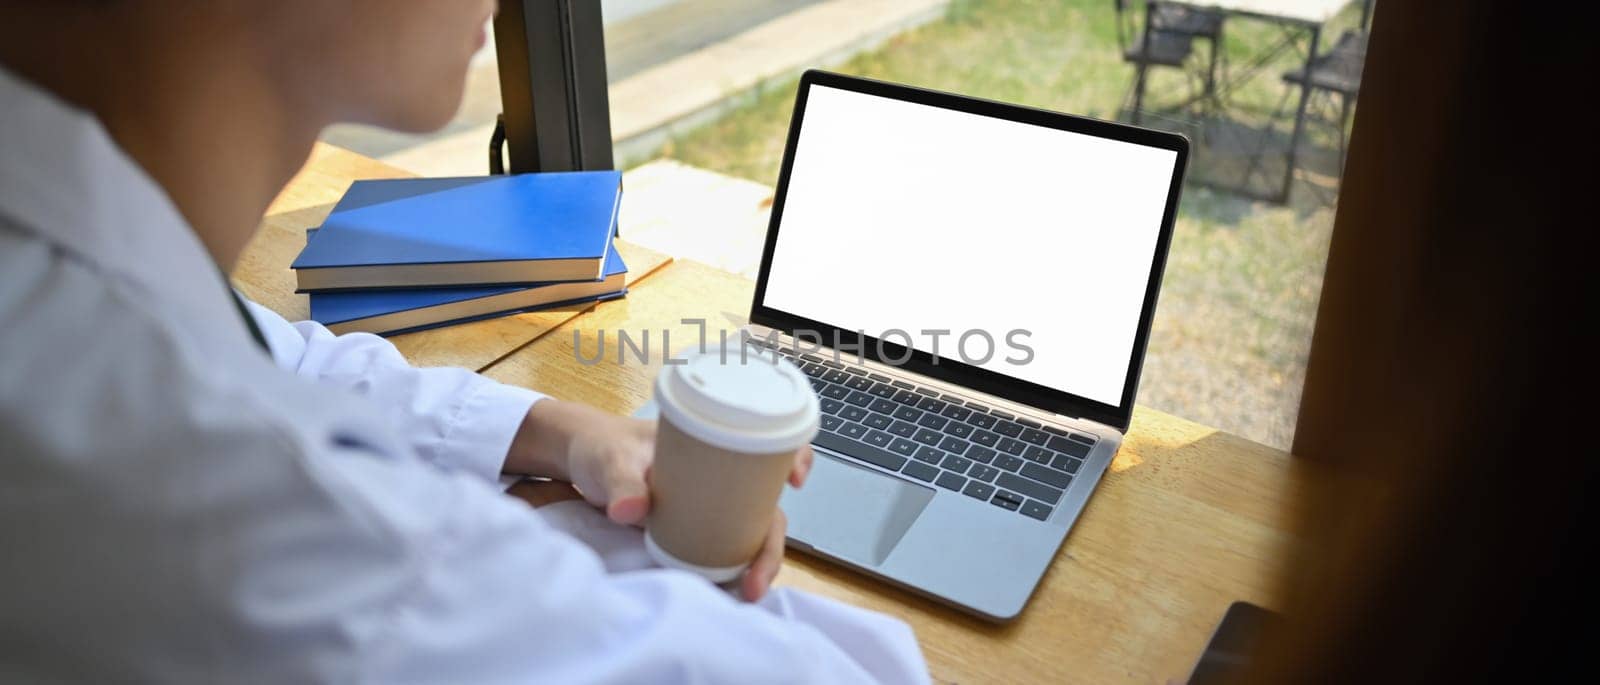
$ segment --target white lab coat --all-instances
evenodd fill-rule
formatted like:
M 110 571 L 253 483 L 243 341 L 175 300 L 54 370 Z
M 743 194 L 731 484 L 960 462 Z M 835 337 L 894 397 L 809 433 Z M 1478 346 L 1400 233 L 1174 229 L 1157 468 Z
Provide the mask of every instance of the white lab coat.
M 386 340 L 363 334 L 334 336 L 316 323 L 290 324 L 259 306 L 251 310 L 271 345 L 271 359 L 254 344 L 208 255 L 162 190 L 126 156 L 93 117 L 0 69 L 0 681 L 401 682 L 922 682 L 928 678 L 913 635 L 900 621 L 799 592 L 780 590 L 752 606 L 684 573 L 650 568 L 634 530 L 614 526 L 579 502 L 536 511 L 502 494 L 494 483 L 511 438 L 536 395 L 457 369 L 412 369 Z

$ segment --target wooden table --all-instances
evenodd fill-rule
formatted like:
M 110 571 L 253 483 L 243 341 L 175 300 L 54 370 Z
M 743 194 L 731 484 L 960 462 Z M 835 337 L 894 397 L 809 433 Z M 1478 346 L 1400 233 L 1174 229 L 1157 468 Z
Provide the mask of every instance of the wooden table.
M 1011 625 L 995 626 L 803 554 L 791 553 L 777 582 L 902 617 L 915 628 L 937 682 L 1161 682 L 1185 677 L 1228 604 L 1236 599 L 1276 606 L 1275 580 L 1293 545 L 1294 506 L 1305 477 L 1300 464 L 1281 451 L 1141 406 L 1119 454 L 1023 615 Z M 636 281 L 626 299 L 599 304 L 583 314 L 564 312 L 511 324 L 441 328 L 461 350 L 455 360 L 441 342 L 409 344 L 404 350 L 420 362 L 475 362 L 525 337 L 531 337 L 487 363 L 486 376 L 619 413 L 629 413 L 649 399 L 651 379 L 661 363 L 663 330 L 676 351 L 694 345 L 700 328 L 684 319 L 704 319 L 711 335 L 743 325 L 751 299 L 753 282 L 690 260 L 668 262 Z M 314 224 L 351 178 L 394 175 L 394 170 L 346 152 L 323 148 L 280 201 L 266 226 L 287 229 L 258 239 L 241 274 L 248 293 L 285 312 L 304 311 L 289 294 L 290 277 L 268 273 L 285 268 L 304 227 Z M 651 362 L 618 361 L 616 339 L 618 329 L 637 342 L 650 330 Z M 602 334 L 606 337 L 605 359 L 592 366 L 579 363 L 576 353 L 592 359 Z M 275 266 L 261 260 L 268 253 L 278 255 Z

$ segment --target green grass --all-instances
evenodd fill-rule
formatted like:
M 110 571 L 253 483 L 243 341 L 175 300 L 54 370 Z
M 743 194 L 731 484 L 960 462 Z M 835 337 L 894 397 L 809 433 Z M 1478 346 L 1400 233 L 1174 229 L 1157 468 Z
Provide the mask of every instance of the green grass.
M 1309 128 L 1302 150 L 1308 180 L 1297 181 L 1291 205 L 1276 206 L 1190 183 L 1185 188 L 1139 396 L 1139 402 L 1283 448 L 1292 435 L 1332 221 L 1335 131 L 1326 124 Z M 840 72 L 1107 119 L 1119 118 L 1134 74 L 1117 47 L 1117 19 L 1108 0 L 954 0 L 943 19 L 904 34 L 833 69 Z M 658 156 L 768 184 L 776 181 L 794 94 L 793 81 L 761 92 L 727 116 L 665 145 Z M 1259 131 L 1276 122 L 1276 134 L 1286 139 L 1292 108 L 1276 121 L 1269 116 L 1287 92 L 1277 76 L 1304 58 L 1284 53 L 1231 93 L 1227 112 L 1244 131 Z M 1285 36 L 1280 26 L 1229 18 L 1224 56 L 1233 75 Z M 1150 77 L 1146 106 L 1177 102 L 1190 88 L 1188 77 L 1170 70 L 1155 70 Z M 1227 170 L 1200 144 L 1193 160 L 1190 178 Z M 1356 22 L 1353 6 L 1331 24 L 1325 41 Z

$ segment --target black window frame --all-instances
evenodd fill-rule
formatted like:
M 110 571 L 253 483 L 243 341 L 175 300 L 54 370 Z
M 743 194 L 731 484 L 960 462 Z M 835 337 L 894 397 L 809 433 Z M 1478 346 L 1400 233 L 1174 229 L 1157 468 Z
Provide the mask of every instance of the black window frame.
M 598 0 L 503 0 L 493 22 L 502 102 L 502 117 L 490 147 L 490 172 L 507 170 L 501 159 L 502 140 L 509 150 L 510 173 L 614 169 L 614 157 L 611 137 L 603 21 Z

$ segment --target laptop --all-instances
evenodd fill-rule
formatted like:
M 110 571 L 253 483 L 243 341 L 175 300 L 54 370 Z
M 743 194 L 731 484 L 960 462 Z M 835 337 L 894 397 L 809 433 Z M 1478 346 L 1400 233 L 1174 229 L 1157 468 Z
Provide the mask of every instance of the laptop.
M 1022 611 L 1116 453 L 1129 424 L 1189 151 L 1182 136 L 1098 120 L 811 70 L 800 81 L 751 311 L 748 337 L 801 366 L 820 396 L 823 412 L 813 471 L 803 489 L 786 489 L 780 503 L 789 518 L 789 545 L 993 621 L 1010 621 Z

